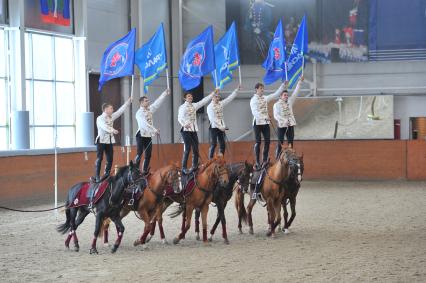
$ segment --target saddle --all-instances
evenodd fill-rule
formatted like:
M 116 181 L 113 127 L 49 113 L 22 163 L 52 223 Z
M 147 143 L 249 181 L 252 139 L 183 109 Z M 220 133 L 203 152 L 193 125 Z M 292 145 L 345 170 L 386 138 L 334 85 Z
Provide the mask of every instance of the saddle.
M 78 207 L 82 206 L 87 205 L 91 208 L 91 207 L 98 202 L 105 192 L 109 184 L 110 184 L 109 179 L 104 180 L 104 181 L 96 183 L 91 183 L 87 182 L 83 183 L 79 190 L 71 197 L 72 201 L 69 207 Z
M 260 193 L 260 189 L 264 181 L 266 174 L 267 170 L 270 166 L 270 161 L 263 163 L 260 169 L 257 169 L 253 171 L 253 176 L 250 183 L 253 187 L 254 184 L 254 191 L 252 197 L 252 199 L 256 199 L 259 197 Z
M 195 173 L 191 173 L 186 175 L 182 175 L 181 183 L 182 187 L 183 188 L 179 191 L 175 191 L 173 187 L 172 186 L 168 186 L 165 191 L 165 197 L 168 197 L 173 199 L 175 197 L 182 197 L 184 198 L 191 194 L 195 187 Z

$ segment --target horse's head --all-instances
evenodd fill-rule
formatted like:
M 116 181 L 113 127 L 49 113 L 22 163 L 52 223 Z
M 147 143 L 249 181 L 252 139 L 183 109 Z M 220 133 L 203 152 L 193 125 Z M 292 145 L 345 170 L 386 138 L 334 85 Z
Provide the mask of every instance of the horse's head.
M 293 150 L 286 152 L 286 156 L 288 167 L 288 176 L 289 180 L 296 180 L 300 183 L 302 181 L 303 177 L 304 168 L 303 157 L 303 153 L 301 156 L 297 156 L 297 155 Z
M 229 173 L 226 167 L 226 162 L 224 158 L 220 156 L 216 157 L 212 163 L 213 168 L 214 172 L 213 173 L 217 180 L 220 187 L 224 187 L 228 185 L 229 181 Z
M 130 164 L 127 166 L 120 167 L 117 172 L 117 173 L 114 178 L 115 182 L 120 185 L 124 188 L 130 186 L 128 185 L 134 184 L 136 180 L 140 178 L 142 176 L 140 171 L 135 165 L 132 160 L 131 162 L 130 160 Z
M 239 173 L 238 178 L 238 182 L 241 187 L 246 189 L 249 185 L 252 177 L 253 171 L 253 165 L 245 161 L 244 164 L 242 171 Z
M 179 186 L 179 180 L 181 176 L 181 171 L 176 162 L 167 166 L 165 171 L 166 171 L 165 175 L 161 177 L 165 185 L 168 186 L 175 188 L 178 186 Z

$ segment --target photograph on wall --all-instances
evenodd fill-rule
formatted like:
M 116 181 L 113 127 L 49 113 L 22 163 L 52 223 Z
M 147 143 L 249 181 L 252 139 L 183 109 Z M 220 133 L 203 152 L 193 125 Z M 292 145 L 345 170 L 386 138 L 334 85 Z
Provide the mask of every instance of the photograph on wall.
M 308 20 L 309 57 L 323 63 L 338 62 L 360 62 L 368 60 L 368 0 L 330 0 L 326 1 L 308 0 L 291 0 L 287 1 L 273 0 L 226 0 L 226 18 L 228 27 L 234 20 L 237 24 L 239 41 L 243 43 L 240 47 L 241 60 L 243 64 L 260 64 L 264 61 L 278 21 L 282 19 L 287 49 L 287 53 L 290 51 L 301 20 L 305 14 Z

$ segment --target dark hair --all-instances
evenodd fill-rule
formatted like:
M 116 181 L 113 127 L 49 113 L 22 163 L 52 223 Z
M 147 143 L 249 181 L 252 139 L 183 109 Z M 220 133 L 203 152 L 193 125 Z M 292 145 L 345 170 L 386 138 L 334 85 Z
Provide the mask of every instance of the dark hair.
M 192 95 L 192 93 L 190 92 L 185 92 L 184 95 L 184 99 L 186 99 L 187 95 L 190 95 L 188 94 Z
M 145 96 L 141 96 L 139 99 L 139 103 L 143 102 L 144 100 L 148 99 L 148 97 L 144 95 Z
M 281 92 L 283 93 L 287 93 L 288 95 L 288 91 L 289 90 L 285 89 Z
M 103 103 L 102 106 L 102 111 L 105 111 L 105 109 L 113 105 L 109 104 L 110 103 Z
M 255 88 L 255 89 L 259 89 L 260 87 L 264 87 L 264 84 L 260 83 L 256 83 Z

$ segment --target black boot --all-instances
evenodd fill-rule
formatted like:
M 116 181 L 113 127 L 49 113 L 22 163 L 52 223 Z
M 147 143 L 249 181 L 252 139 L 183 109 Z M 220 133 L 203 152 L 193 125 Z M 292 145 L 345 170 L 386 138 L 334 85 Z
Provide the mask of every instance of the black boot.
M 101 166 L 102 160 L 97 159 L 95 163 L 95 173 L 94 180 L 97 182 L 101 181 L 100 180 L 100 176 Z
M 190 171 L 191 172 L 195 172 L 198 168 L 198 154 L 197 154 L 193 152 L 192 161 L 192 167 Z
M 254 147 L 255 157 L 256 161 L 255 168 L 257 171 L 260 167 L 260 145 L 259 143 L 255 143 Z
M 148 174 L 150 169 L 149 164 L 149 160 L 146 159 L 148 158 L 145 158 L 143 164 L 143 169 L 142 173 L 143 175 L 147 175 Z
M 134 160 L 136 168 L 138 168 L 140 171 L 140 167 L 141 155 L 137 155 L 135 158 L 135 162 Z

